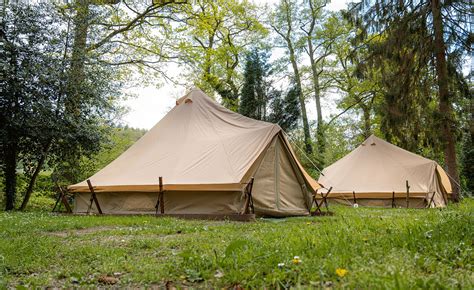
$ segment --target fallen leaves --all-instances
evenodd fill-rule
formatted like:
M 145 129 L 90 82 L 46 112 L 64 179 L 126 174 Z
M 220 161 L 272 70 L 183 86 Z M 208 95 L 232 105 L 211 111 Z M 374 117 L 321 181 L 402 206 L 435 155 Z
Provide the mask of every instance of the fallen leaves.
M 119 279 L 113 276 L 103 275 L 102 275 L 98 277 L 98 282 L 102 284 L 109 285 L 113 285 L 119 282 Z

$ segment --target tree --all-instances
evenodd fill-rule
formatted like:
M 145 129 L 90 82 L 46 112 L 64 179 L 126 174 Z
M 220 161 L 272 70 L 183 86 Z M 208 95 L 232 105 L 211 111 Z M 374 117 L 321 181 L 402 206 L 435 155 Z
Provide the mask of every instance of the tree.
M 365 46 L 361 46 L 361 42 L 357 39 L 353 37 L 357 28 L 351 25 L 340 13 L 336 13 L 327 18 L 322 29 L 324 32 L 321 36 L 322 42 L 328 44 L 332 47 L 327 50 L 331 56 L 331 60 L 326 62 L 326 72 L 323 76 L 324 82 L 337 91 L 342 97 L 337 103 L 338 107 L 342 110 L 340 113 L 333 115 L 329 121 L 324 126 L 329 128 L 335 124 L 341 124 L 338 120 L 345 114 L 354 113 L 350 115 L 360 136 L 364 139 L 370 136 L 374 131 L 375 124 L 374 119 L 376 101 L 381 98 L 380 81 L 379 75 L 381 71 L 379 67 L 370 65 L 366 60 L 368 56 L 368 50 Z
M 84 154 L 80 156 L 79 161 L 75 166 L 69 166 L 66 161 L 57 160 L 51 177 L 58 182 L 69 184 L 73 184 L 86 179 L 96 173 L 114 160 L 124 152 L 146 133 L 146 130 L 123 127 L 112 125 L 104 125 L 104 140 L 101 144 L 99 151 L 92 154 Z
M 275 11 L 270 16 L 270 25 L 274 31 L 278 34 L 285 46 L 289 57 L 289 61 L 292 67 L 296 86 L 295 91 L 298 95 L 303 125 L 305 147 L 305 151 L 310 155 L 313 151 L 310 130 L 305 103 L 305 99 L 302 92 L 302 84 L 300 72 L 298 66 L 296 50 L 295 44 L 297 40 L 296 29 L 297 21 L 296 17 L 297 13 L 297 7 L 296 3 L 286 0 L 281 0 Z
M 441 123 L 442 132 L 444 137 L 445 153 L 445 164 L 447 165 L 449 173 L 456 183 L 460 182 L 457 165 L 456 150 L 456 142 L 452 126 L 453 126 L 452 117 L 452 106 L 448 83 L 449 82 L 448 69 L 446 57 L 446 45 L 444 39 L 444 25 L 441 13 L 440 0 L 431 0 L 431 10 L 433 19 L 434 41 L 434 49 L 436 61 L 436 69 L 438 85 L 439 103 L 439 110 L 442 118 Z M 454 186 L 453 197 L 455 201 L 459 201 L 459 190 L 458 186 Z
M 395 60 L 391 65 L 397 65 L 402 71 L 406 86 L 410 83 L 412 79 L 427 76 L 429 71 L 435 71 L 434 77 L 437 85 L 436 96 L 438 114 L 437 115 L 438 127 L 440 128 L 438 137 L 442 142 L 445 163 L 448 173 L 455 184 L 459 184 L 456 151 L 455 121 L 453 109 L 453 93 L 449 86 L 449 80 L 447 56 L 446 52 L 462 49 L 469 49 L 469 44 L 471 37 L 469 30 L 469 4 L 465 1 L 446 1 L 442 3 L 438 0 L 411 1 L 385 0 L 383 1 L 368 1 L 354 5 L 352 9 L 356 14 L 354 20 L 363 27 L 361 36 L 367 36 L 377 31 L 385 38 L 384 45 L 378 47 L 379 55 L 383 55 Z M 408 67 L 402 67 L 408 62 L 396 62 L 396 57 L 400 54 L 407 52 L 402 49 L 407 48 L 407 43 L 414 43 L 414 46 L 410 47 L 412 61 Z M 454 185 L 453 195 L 454 200 L 458 200 L 459 187 Z M 404 95 L 409 99 L 413 94 L 409 94 Z
M 323 89 L 320 81 L 320 77 L 323 72 L 326 58 L 332 53 L 331 46 L 334 39 L 322 37 L 321 33 L 324 33 L 320 27 L 324 21 L 323 9 L 327 4 L 328 1 L 324 0 L 309 0 L 303 2 L 304 7 L 300 12 L 300 28 L 304 33 L 304 37 L 301 38 L 302 45 L 306 53 L 309 57 L 313 88 L 313 92 L 315 100 L 316 108 L 317 125 L 316 130 L 316 143 L 318 147 L 318 153 L 324 156 L 325 146 L 324 122 L 323 119 L 321 105 L 321 96 Z
M 239 112 L 245 116 L 259 120 L 266 120 L 267 114 L 267 106 L 268 98 L 267 94 L 269 85 L 267 78 L 269 75 L 269 69 L 270 67 L 267 61 L 269 55 L 259 52 L 255 47 L 247 54 L 244 71 L 244 80 L 241 91 L 239 108 Z
M 176 57 L 170 54 L 158 44 L 160 37 L 155 37 L 150 44 L 148 33 L 152 34 L 150 27 L 166 34 L 169 29 L 169 21 L 173 21 L 173 10 L 169 7 L 187 3 L 186 1 L 165 0 L 130 3 L 123 1 L 123 5 L 113 6 L 121 1 L 117 0 L 75 0 L 70 4 L 60 8 L 63 12 L 63 17 L 67 19 L 68 25 L 72 17 L 72 26 L 73 30 L 72 41 L 71 63 L 68 73 L 68 89 L 71 93 L 68 97 L 68 107 L 71 112 L 77 111 L 77 104 L 81 102 L 81 95 L 80 88 L 84 79 L 84 67 L 86 62 L 99 62 L 115 66 L 120 65 L 134 65 L 149 68 L 156 72 L 163 73 L 156 66 Z M 154 60 L 149 59 L 150 54 L 154 56 Z M 149 22 L 154 20 L 153 25 Z
M 177 1 L 162 1 L 133 7 L 124 2 L 125 6 L 128 10 L 111 8 L 110 4 L 117 4 L 119 1 L 100 1 L 78 0 L 69 5 L 58 7 L 67 23 L 68 31 L 72 17 L 73 34 L 71 38 L 67 34 L 66 45 L 72 37 L 72 51 L 69 57 L 67 46 L 64 51 L 64 58 L 68 57 L 70 61 L 67 71 L 67 79 L 65 85 L 65 104 L 66 114 L 80 116 L 82 103 L 87 103 L 88 92 L 84 88 L 88 88 L 87 67 L 93 62 L 110 66 L 135 64 L 154 68 L 146 58 L 147 54 L 142 52 L 139 45 L 126 41 L 126 34 L 143 25 L 151 17 L 165 16 L 163 9 L 171 4 L 176 5 L 184 3 Z M 35 179 L 41 170 L 51 145 L 52 139 L 43 146 L 41 157 L 33 172 L 21 209 L 25 208 L 34 186 Z M 70 167 L 78 167 L 79 161 L 77 154 L 68 154 L 62 158 L 70 158 L 68 162 Z M 124 51 L 134 51 L 135 53 L 130 59 Z M 113 69 L 116 77 L 120 76 L 119 70 Z M 114 58 L 107 53 L 114 50 Z M 103 85 L 102 81 L 96 83 Z M 164 58 L 165 54 L 161 53 Z
M 299 98 L 298 100 L 299 93 L 296 88 L 295 84 L 292 84 L 289 89 L 284 98 L 282 98 L 282 91 L 272 90 L 270 96 L 271 103 L 270 104 L 270 113 L 268 117 L 268 121 L 274 123 L 278 124 L 284 131 L 289 132 L 295 129 L 298 123 L 297 123 L 300 117 Z
M 10 5 L 3 20 L 2 33 L 5 45 L 2 47 L 1 54 L 6 56 L 5 66 L 0 67 L 2 75 L 6 76 L 2 84 L 4 91 L 0 104 L 1 110 L 0 123 L 1 137 L 0 142 L 3 152 L 1 162 L 5 178 L 7 203 L 6 210 L 14 209 L 16 189 L 16 170 L 20 162 L 25 172 L 30 178 L 29 184 L 24 196 L 21 209 L 26 207 L 37 177 L 47 161 L 54 165 L 56 161 L 82 152 L 86 154 L 98 150 L 102 134 L 98 124 L 107 120 L 114 111 L 115 99 L 118 94 L 116 83 L 112 81 L 113 72 L 100 66 L 84 66 L 84 80 L 81 86 L 81 100 L 72 114 L 68 108 L 68 97 L 71 93 L 67 87 L 68 78 L 67 71 L 71 64 L 70 60 L 67 56 L 68 46 L 67 41 L 69 31 L 62 25 L 54 7 L 48 4 L 26 5 Z
M 37 76 L 39 66 L 57 64 L 53 59 L 42 57 L 41 51 L 46 51 L 53 54 L 55 50 L 48 46 L 41 48 L 43 41 L 51 39 L 50 31 L 41 30 L 47 19 L 47 15 L 36 12 L 28 7 L 13 7 L 5 11 L 5 15 L 3 15 L 1 31 L 2 41 L 1 53 L 3 62 L 1 67 L 2 81 L 2 97 L 0 101 L 1 114 L 0 118 L 2 158 L 1 162 L 5 180 L 6 210 L 14 210 L 16 194 L 16 172 L 20 154 L 32 147 L 34 138 L 32 128 L 35 124 L 30 123 L 37 115 L 35 114 L 41 113 L 44 109 L 42 100 L 54 84 L 50 74 L 43 77 Z
M 258 19 L 256 6 L 247 1 L 234 0 L 228 1 L 221 0 L 217 1 L 201 0 L 180 7 L 179 14 L 183 18 L 174 30 L 175 36 L 180 40 L 176 48 L 180 51 L 180 62 L 189 68 L 195 83 L 212 96 L 215 91 L 219 94 L 225 106 L 233 111 L 238 110 L 239 84 L 241 80 L 241 75 L 239 71 L 240 58 L 250 45 L 254 45 L 265 35 L 266 31 Z

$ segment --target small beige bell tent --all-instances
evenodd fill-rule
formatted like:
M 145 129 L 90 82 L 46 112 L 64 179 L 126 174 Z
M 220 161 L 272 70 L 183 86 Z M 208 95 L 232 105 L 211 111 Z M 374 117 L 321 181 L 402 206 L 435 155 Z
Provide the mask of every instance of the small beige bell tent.
M 372 135 L 353 151 L 330 166 L 324 169 L 318 182 L 328 188 L 333 187 L 327 200 L 348 204 L 355 204 L 369 206 L 398 207 L 411 207 L 415 208 L 432 207 L 443 207 L 447 205 L 448 194 L 452 193 L 450 181 L 444 170 L 434 161 L 427 159 L 398 147 Z
M 163 192 L 159 211 L 168 214 L 179 214 L 232 215 L 244 212 L 247 204 L 250 189 L 256 216 L 289 216 L 308 215 L 310 211 L 312 194 L 321 186 L 307 174 L 298 161 L 280 127 L 277 125 L 248 118 L 224 108 L 198 89 L 194 89 L 176 102 L 176 106 L 158 123 L 129 149 L 108 165 L 90 178 L 92 191 L 86 181 L 68 187 L 68 191 L 75 193 L 75 213 L 98 212 L 96 204 L 92 202 L 91 191 L 95 192 L 99 206 L 104 214 L 141 213 L 155 213 L 155 206 L 159 198 L 159 176 L 163 179 Z M 253 187 L 248 188 L 253 176 Z

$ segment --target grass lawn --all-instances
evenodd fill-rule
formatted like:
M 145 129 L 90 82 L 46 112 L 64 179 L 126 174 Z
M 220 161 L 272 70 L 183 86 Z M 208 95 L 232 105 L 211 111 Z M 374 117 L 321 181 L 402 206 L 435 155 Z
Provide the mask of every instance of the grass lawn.
M 117 286 L 183 287 L 214 288 L 228 287 L 259 288 L 390 288 L 404 289 L 415 288 L 453 288 L 474 289 L 473 265 L 474 261 L 474 200 L 465 199 L 461 204 L 444 209 L 384 209 L 332 207 L 335 216 L 276 219 L 261 219 L 251 223 L 220 221 L 195 221 L 147 216 L 66 216 L 40 212 L 22 213 L 0 213 L 0 287 L 71 286 L 86 286 L 113 283 Z

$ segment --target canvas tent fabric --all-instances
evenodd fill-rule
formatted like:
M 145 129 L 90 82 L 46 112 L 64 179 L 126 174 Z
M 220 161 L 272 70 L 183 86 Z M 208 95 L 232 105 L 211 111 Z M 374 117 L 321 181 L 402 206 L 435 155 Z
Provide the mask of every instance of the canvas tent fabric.
M 174 214 L 233 214 L 241 212 L 245 198 L 243 190 L 253 176 L 254 182 L 252 193 L 256 215 L 277 216 L 308 215 L 311 204 L 311 195 L 321 186 L 307 174 L 297 159 L 282 131 L 278 125 L 248 118 L 224 108 L 198 89 L 193 89 L 185 96 L 177 100 L 176 105 L 164 118 L 132 146 L 115 160 L 90 178 L 102 210 L 106 213 L 140 213 L 153 212 L 157 200 L 158 182 L 159 176 L 163 176 L 165 213 Z M 86 212 L 89 206 L 90 191 L 86 181 L 68 187 L 69 191 L 75 193 L 75 212 Z
M 396 207 L 406 207 L 407 192 L 406 181 L 408 181 L 409 189 L 409 207 L 442 207 L 446 206 L 447 197 L 452 191 L 449 179 L 444 170 L 434 161 L 412 153 L 372 135 L 353 151 L 330 166 L 324 169 L 318 181 L 327 188 L 333 187 L 327 199 L 349 204 L 354 203 L 354 192 L 356 201 L 360 205 L 391 207 L 393 202 Z

